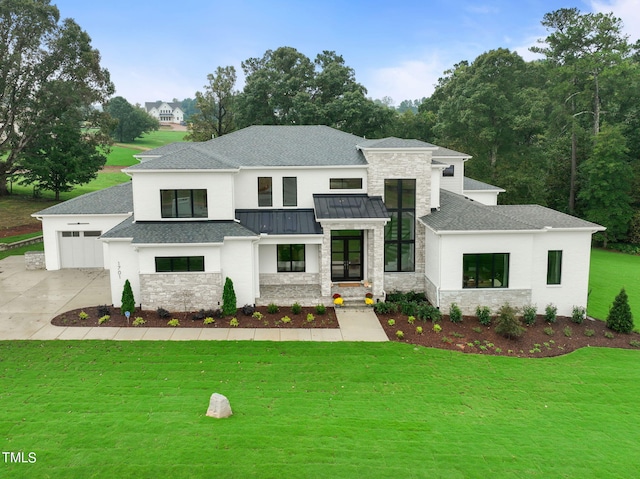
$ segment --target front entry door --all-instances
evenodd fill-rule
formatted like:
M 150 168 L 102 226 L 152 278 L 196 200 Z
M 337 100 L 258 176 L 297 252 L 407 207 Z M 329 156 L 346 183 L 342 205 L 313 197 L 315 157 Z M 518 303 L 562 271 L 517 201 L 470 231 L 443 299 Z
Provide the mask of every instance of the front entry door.
M 356 230 L 338 230 L 332 232 L 331 246 L 332 268 L 331 277 L 332 281 L 359 281 L 363 279 L 363 232 Z

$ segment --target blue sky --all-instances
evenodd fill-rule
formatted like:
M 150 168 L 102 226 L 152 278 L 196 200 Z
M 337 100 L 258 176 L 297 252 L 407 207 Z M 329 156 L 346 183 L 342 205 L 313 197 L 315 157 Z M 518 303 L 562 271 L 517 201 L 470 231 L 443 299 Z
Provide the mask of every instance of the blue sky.
M 640 38 L 640 0 L 488 0 L 484 1 L 460 0 L 327 0 L 321 1 L 285 0 L 172 0 L 51 0 L 59 9 L 63 18 L 73 17 L 91 37 L 93 46 L 101 52 L 103 67 L 109 69 L 118 94 L 133 103 L 194 97 L 196 91 L 202 91 L 208 73 L 213 73 L 218 66 L 235 65 L 239 75 L 238 89 L 244 85 L 240 63 L 249 57 L 262 57 L 266 50 L 286 46 L 295 48 L 312 59 L 323 50 L 333 50 L 344 57 L 347 65 L 355 69 L 357 80 L 366 87 L 371 98 L 391 97 L 396 104 L 405 99 L 415 99 L 429 96 L 442 73 L 459 61 L 472 60 L 485 51 L 501 47 L 517 51 L 527 59 L 534 58 L 527 49 L 546 34 L 540 23 L 544 14 L 560 8 L 575 7 L 583 12 L 610 11 L 622 19 L 632 42 Z

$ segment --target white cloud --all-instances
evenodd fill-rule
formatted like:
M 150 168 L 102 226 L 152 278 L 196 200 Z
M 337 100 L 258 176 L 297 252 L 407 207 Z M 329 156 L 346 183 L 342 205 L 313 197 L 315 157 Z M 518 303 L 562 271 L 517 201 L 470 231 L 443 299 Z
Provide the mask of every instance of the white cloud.
M 375 99 L 381 99 L 386 96 L 391 97 L 396 106 L 404 100 L 412 100 L 430 96 L 433 92 L 438 80 L 446 69 L 450 68 L 452 64 L 446 65 L 437 56 L 427 60 L 405 61 L 398 64 L 373 70 L 363 78 L 362 82 L 368 90 L 368 96 Z
M 606 13 L 613 12 L 614 16 L 620 18 L 624 25 L 624 33 L 630 36 L 630 41 L 634 42 L 640 38 L 640 0 L 591 0 L 591 6 L 594 12 Z

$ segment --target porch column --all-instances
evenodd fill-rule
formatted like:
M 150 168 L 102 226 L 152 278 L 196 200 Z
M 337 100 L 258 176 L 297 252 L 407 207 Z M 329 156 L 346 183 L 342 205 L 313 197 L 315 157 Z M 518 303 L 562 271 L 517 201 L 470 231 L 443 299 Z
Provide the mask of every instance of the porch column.
M 372 292 L 375 297 L 381 296 L 384 290 L 384 225 L 378 224 L 368 231 L 373 237 L 373 265 L 370 266 L 372 284 Z
M 320 276 L 321 296 L 326 297 L 331 295 L 331 228 L 326 224 L 321 224 L 323 231 L 323 237 L 320 249 Z

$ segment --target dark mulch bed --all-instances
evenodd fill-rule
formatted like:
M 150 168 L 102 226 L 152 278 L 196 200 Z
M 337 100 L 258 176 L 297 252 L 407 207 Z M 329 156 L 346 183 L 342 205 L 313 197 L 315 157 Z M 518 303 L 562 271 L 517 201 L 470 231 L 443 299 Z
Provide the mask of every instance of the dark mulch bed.
M 574 323 L 568 318 L 559 316 L 555 324 L 545 323 L 544 316 L 539 316 L 534 326 L 526 326 L 526 331 L 520 339 L 507 339 L 497 334 L 492 326 L 482 326 L 476 317 L 464 317 L 461 323 L 453 323 L 444 315 L 439 323 L 442 330 L 436 333 L 433 329 L 434 323 L 417 320 L 411 326 L 405 314 L 377 315 L 390 341 L 469 353 L 521 357 L 549 357 L 562 355 L 583 347 L 604 347 L 636 349 L 640 346 L 640 333 L 622 334 L 609 331 L 604 321 L 587 319 L 581 324 Z M 278 313 L 272 314 L 267 312 L 264 306 L 255 309 L 264 315 L 261 320 L 245 315 L 239 309 L 236 317 L 241 328 L 339 328 L 334 308 L 327 308 L 325 315 L 318 315 L 313 307 L 304 307 L 300 314 L 293 314 L 290 307 L 281 307 Z M 112 307 L 110 320 L 102 325 L 98 324 L 99 315 L 98 307 L 88 307 L 63 313 L 52 320 L 52 324 L 58 326 L 91 327 L 132 327 L 133 317 L 142 317 L 146 322 L 138 328 L 159 327 L 170 327 L 167 319 L 160 319 L 155 311 L 144 310 L 135 312 L 128 323 L 117 308 Z M 202 319 L 193 319 L 195 312 L 183 313 L 172 313 L 171 317 L 179 320 L 179 328 L 229 328 L 232 317 L 216 318 L 213 324 L 204 325 Z M 90 315 L 84 321 L 79 318 L 81 310 Z M 292 318 L 290 323 L 281 322 L 284 315 Z M 400 341 L 395 334 L 400 330 L 405 334 Z M 307 321 L 307 313 L 313 314 L 315 319 L 311 322 Z M 418 325 L 424 329 L 422 335 L 415 332 Z M 388 324 L 389 318 L 395 320 L 393 327 Z
M 231 316 L 222 318 L 214 317 L 215 323 L 205 325 L 202 319 L 194 319 L 195 312 L 172 312 L 170 318 L 164 319 L 159 318 L 155 310 L 137 310 L 131 317 L 128 323 L 125 316 L 121 315 L 119 308 L 110 308 L 111 312 L 109 320 L 101 325 L 97 322 L 101 316 L 97 306 L 78 309 L 66 312 L 52 319 L 51 323 L 56 326 L 91 327 L 136 327 L 140 328 L 157 327 L 169 327 L 168 320 L 173 318 L 178 319 L 180 328 L 186 327 L 193 328 L 225 328 L 230 327 Z M 235 317 L 238 321 L 240 328 L 339 328 L 334 308 L 327 308 L 324 315 L 317 314 L 315 307 L 303 307 L 301 313 L 293 314 L 290 307 L 280 307 L 278 313 L 273 314 L 267 312 L 266 307 L 257 307 L 256 310 L 263 314 L 263 319 L 257 319 L 243 314 L 239 309 Z M 141 316 L 146 322 L 140 326 L 132 326 L 133 319 Z M 83 320 L 78 317 L 83 310 L 89 317 Z M 284 316 L 291 318 L 291 322 L 287 323 L 281 322 Z M 307 316 L 310 313 L 314 315 L 314 321 L 307 321 Z
M 41 232 L 42 228 L 40 223 L 36 224 L 29 224 L 8 228 L 4 228 L 0 227 L 0 238 L 4 238 L 19 235 L 32 233 Z
M 581 324 L 577 324 L 565 317 L 558 317 L 555 324 L 545 323 L 544 316 L 539 316 L 533 326 L 525 326 L 526 330 L 520 339 L 507 339 L 494 332 L 494 326 L 482 326 L 476 317 L 464 317 L 461 323 L 452 323 L 447 316 L 443 316 L 439 323 L 442 330 L 434 333 L 432 321 L 424 322 L 416 319 L 413 325 L 409 324 L 406 315 L 398 314 L 379 315 L 380 321 L 390 340 L 429 347 L 459 351 L 466 353 L 497 355 L 520 357 L 550 357 L 565 354 L 580 348 L 589 346 L 637 349 L 640 345 L 640 333 L 625 334 L 617 333 L 608 329 L 604 321 L 588 319 Z M 400 341 L 395 334 L 399 330 L 404 333 L 404 338 Z M 416 333 L 416 326 L 423 327 L 423 334 Z M 395 319 L 395 325 L 389 326 L 388 319 Z M 605 333 L 614 336 L 611 338 L 606 337 Z M 594 332 L 588 337 L 589 330 Z M 637 346 L 630 344 L 633 340 Z M 546 327 L 552 329 L 545 332 Z

